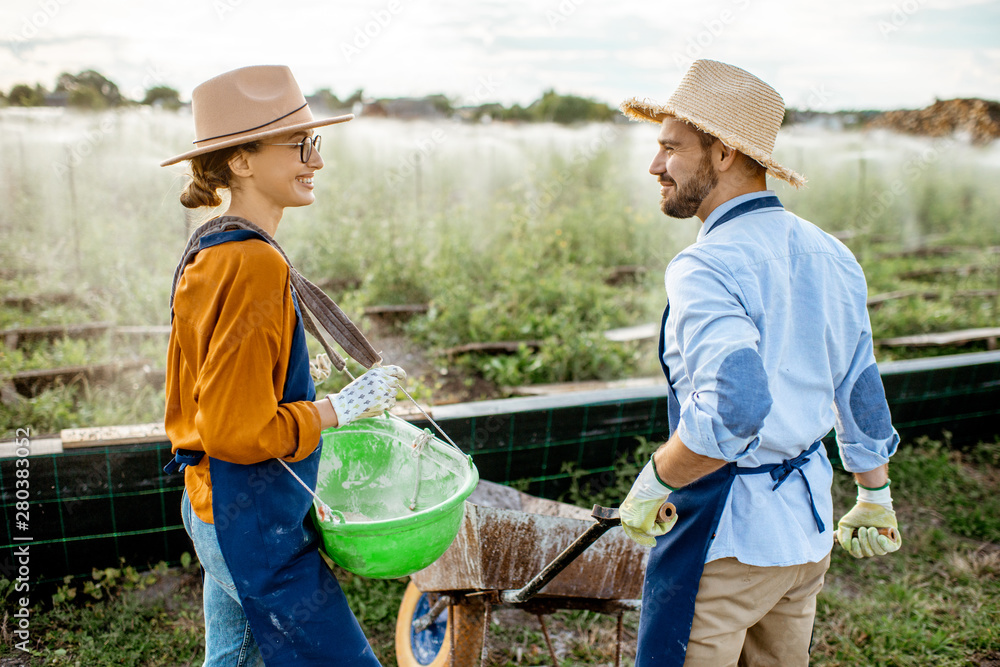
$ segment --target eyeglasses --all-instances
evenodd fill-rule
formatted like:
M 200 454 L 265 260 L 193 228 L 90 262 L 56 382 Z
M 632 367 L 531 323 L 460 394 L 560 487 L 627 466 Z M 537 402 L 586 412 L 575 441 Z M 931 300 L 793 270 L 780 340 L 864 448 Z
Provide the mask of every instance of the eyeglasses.
M 300 159 L 302 163 L 308 163 L 314 149 L 318 153 L 320 152 L 321 142 L 321 136 L 318 135 L 304 138 L 301 142 L 295 143 L 278 143 L 264 144 L 262 145 L 283 146 L 298 146 L 300 150 Z

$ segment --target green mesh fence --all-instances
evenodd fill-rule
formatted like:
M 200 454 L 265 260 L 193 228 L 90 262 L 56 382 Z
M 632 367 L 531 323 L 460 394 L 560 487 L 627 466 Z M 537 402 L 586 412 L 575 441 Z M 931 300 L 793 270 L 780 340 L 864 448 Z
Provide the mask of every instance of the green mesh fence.
M 117 567 L 121 560 L 137 568 L 163 561 L 174 565 L 191 546 L 182 526 L 179 508 L 184 476 L 161 473 L 170 456 L 168 442 L 80 449 L 30 458 L 30 531 L 18 531 L 15 501 L 16 458 L 0 459 L 0 577 L 16 576 L 15 550 L 26 542 L 15 542 L 13 536 L 29 535 L 31 579 L 34 584 L 60 582 L 64 576 L 89 576 L 93 568 Z M 462 448 L 473 456 L 482 478 L 503 483 L 526 480 L 529 493 L 555 499 L 568 490 L 573 479 L 601 488 L 613 482 L 613 464 L 623 454 L 634 450 L 640 438 L 663 440 L 668 432 L 664 388 L 654 387 L 444 406 L 434 409 L 435 419 Z M 1000 434 L 1000 351 L 951 357 L 883 364 L 882 375 L 894 422 L 905 442 L 922 435 L 937 437 L 948 430 L 956 447 L 994 439 Z M 826 448 L 836 462 L 837 450 L 828 436 Z
M 31 495 L 26 532 L 18 523 L 14 486 L 16 459 L 0 459 L 0 511 L 3 515 L 0 537 L 0 576 L 11 579 L 16 570 L 15 550 L 27 544 L 30 554 L 29 565 L 33 583 L 39 584 L 62 580 L 63 576 L 89 576 L 93 568 L 116 567 L 124 559 L 127 564 L 139 567 L 156 564 L 160 559 L 174 564 L 184 551 L 192 550 L 181 523 L 179 506 L 183 485 L 183 475 L 165 476 L 161 469 L 171 457 L 169 443 L 140 444 L 69 450 L 63 453 L 30 457 L 28 466 Z
M 464 417 L 442 407 L 435 411 L 435 418 L 456 443 L 471 454 L 483 478 L 506 484 L 517 481 L 527 483 L 527 493 L 557 499 L 568 490 L 574 475 L 582 481 L 605 486 L 613 481 L 613 465 L 620 456 L 635 449 L 640 438 L 662 440 L 668 433 L 666 399 L 661 395 L 611 399 L 612 391 L 589 394 L 593 403 L 566 404 L 566 400 L 579 401 L 578 395 L 565 399 L 521 399 L 466 405 L 475 413 Z M 509 412 L 489 412 L 493 404 L 502 409 L 515 408 Z M 430 426 L 418 420 L 417 426 Z

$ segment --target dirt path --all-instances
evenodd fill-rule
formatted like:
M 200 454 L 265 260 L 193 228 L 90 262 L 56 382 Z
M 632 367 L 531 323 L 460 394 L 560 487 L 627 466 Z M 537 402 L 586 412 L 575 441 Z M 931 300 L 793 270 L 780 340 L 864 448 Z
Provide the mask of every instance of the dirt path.
M 469 372 L 451 367 L 435 367 L 433 359 L 428 356 L 427 351 L 409 339 L 396 329 L 365 321 L 365 334 L 382 356 L 386 363 L 400 366 L 406 371 L 408 378 L 407 385 L 412 388 L 418 384 L 430 391 L 430 397 L 418 399 L 422 405 L 441 405 L 497 398 L 501 397 L 501 393 L 495 385 Z

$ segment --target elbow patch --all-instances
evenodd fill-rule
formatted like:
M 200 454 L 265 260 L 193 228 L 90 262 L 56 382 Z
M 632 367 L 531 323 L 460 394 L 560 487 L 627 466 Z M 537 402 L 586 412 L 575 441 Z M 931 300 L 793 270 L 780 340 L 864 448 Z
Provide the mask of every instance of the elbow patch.
M 874 439 L 886 439 L 892 434 L 891 418 L 885 397 L 884 388 L 875 363 L 865 369 L 857 379 L 851 392 L 849 404 L 854 421 L 864 434 Z
M 760 429 L 772 406 L 772 399 L 768 385 L 768 380 L 761 357 L 754 349 L 742 348 L 733 352 L 723 360 L 717 375 L 718 411 L 725 427 L 736 436 L 743 438 L 756 434 Z

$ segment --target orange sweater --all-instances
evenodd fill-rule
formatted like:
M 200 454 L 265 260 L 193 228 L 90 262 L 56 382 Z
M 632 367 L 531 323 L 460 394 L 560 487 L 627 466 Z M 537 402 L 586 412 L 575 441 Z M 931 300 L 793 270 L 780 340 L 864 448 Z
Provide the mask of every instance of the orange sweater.
M 209 456 L 233 463 L 252 464 L 279 457 L 291 462 L 306 458 L 316 449 L 320 438 L 320 416 L 309 400 L 280 405 L 296 320 L 291 292 L 289 268 L 277 250 L 259 239 L 224 243 L 201 250 L 178 281 L 167 357 L 165 429 L 174 449 L 205 451 L 207 455 L 198 465 L 185 468 L 185 485 L 194 511 L 204 522 L 213 523 L 211 479 L 209 473 Z

